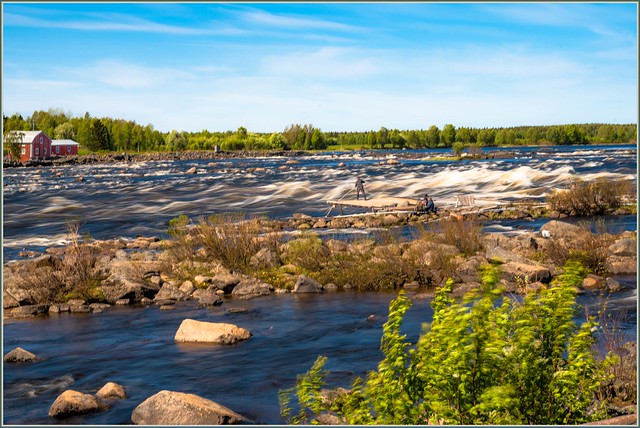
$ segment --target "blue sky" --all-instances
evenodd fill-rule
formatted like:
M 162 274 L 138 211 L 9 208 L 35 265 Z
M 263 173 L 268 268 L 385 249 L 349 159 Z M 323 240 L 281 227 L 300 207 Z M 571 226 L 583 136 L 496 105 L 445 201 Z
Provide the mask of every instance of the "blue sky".
M 3 8 L 3 44 L 2 113 L 30 115 L 34 110 L 60 108 L 74 115 L 110 116 L 153 125 L 160 131 L 234 130 L 241 125 L 254 132 L 280 131 L 292 123 L 310 123 L 324 131 L 361 131 L 381 128 L 420 129 L 452 123 L 456 126 L 489 127 L 575 123 L 636 123 L 638 114 L 637 4 L 631 3 L 118 3 L 4 3 Z

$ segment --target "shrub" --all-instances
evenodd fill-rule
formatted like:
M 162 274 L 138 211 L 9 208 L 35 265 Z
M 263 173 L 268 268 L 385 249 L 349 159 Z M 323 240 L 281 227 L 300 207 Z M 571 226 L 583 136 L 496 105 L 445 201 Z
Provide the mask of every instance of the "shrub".
M 610 362 L 597 363 L 593 349 L 594 339 L 592 330 L 596 323 L 591 319 L 578 327 L 573 321 L 576 287 L 587 272 L 578 263 L 567 263 L 563 274 L 557 277 L 547 289 L 526 295 L 522 301 L 510 298 L 497 288 L 498 272 L 494 266 L 485 266 L 482 275 L 482 288 L 467 294 L 460 303 L 450 297 L 453 284 L 451 280 L 438 290 L 432 302 L 434 313 L 432 322 L 428 325 L 415 346 L 410 344 L 400 330 L 403 317 L 411 303 L 402 291 L 390 305 L 389 317 L 384 326 L 381 346 L 384 356 L 377 369 L 369 373 L 365 379 L 356 378 L 350 391 L 330 401 L 319 400 L 326 358 L 320 356 L 309 373 L 298 378 L 297 386 L 280 393 L 282 415 L 293 423 L 314 423 L 318 414 L 330 412 L 348 424 L 572 424 L 601 419 L 604 413 L 595 408 L 595 392 L 604 377 L 604 369 Z M 296 393 L 300 412 L 293 418 L 290 397 Z
M 431 232 L 435 233 L 436 239 L 443 244 L 452 245 L 456 247 L 464 254 L 468 256 L 474 255 L 483 248 L 482 237 L 482 226 L 479 222 L 470 220 L 465 221 L 452 219 L 447 219 L 436 223 L 430 229 Z
M 575 261 L 579 262 L 595 274 L 603 275 L 607 273 L 607 266 L 608 248 L 614 241 L 614 237 L 605 231 L 606 227 L 603 222 L 598 222 L 596 234 L 591 232 L 589 224 L 585 223 L 576 224 L 584 231 L 574 239 L 569 242 L 562 240 L 550 240 L 547 245 L 546 254 L 547 259 L 558 265 L 563 265 L 569 261 Z
M 557 211 L 564 214 L 574 216 L 589 216 L 605 214 L 612 212 L 621 206 L 623 196 L 628 195 L 631 191 L 631 181 L 624 181 L 599 179 L 593 182 L 577 182 L 572 185 L 570 189 L 565 189 L 555 190 L 548 198 L 548 202 L 553 210 Z

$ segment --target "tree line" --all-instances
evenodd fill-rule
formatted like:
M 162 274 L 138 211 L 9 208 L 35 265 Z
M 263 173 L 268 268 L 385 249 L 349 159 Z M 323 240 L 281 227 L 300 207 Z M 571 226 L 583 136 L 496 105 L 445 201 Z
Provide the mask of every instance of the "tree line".
M 321 150 L 344 147 L 351 149 L 453 148 L 456 152 L 467 146 L 480 147 L 530 145 L 557 145 L 634 143 L 637 138 L 637 126 L 633 124 L 600 124 L 596 123 L 543 126 L 526 126 L 499 128 L 456 127 L 452 124 L 446 124 L 441 128 L 433 124 L 426 129 L 412 130 L 389 129 L 382 127 L 377 130 L 354 132 L 324 132 L 310 124 L 290 124 L 282 132 L 264 133 L 254 133 L 241 126 L 235 131 L 214 132 L 206 130 L 195 132 L 178 131 L 160 132 L 150 124 L 144 126 L 134 121 L 107 117 L 93 117 L 88 112 L 76 118 L 60 109 L 39 110 L 24 118 L 18 113 L 8 117 L 3 114 L 3 130 L 5 137 L 10 131 L 27 130 L 42 130 L 54 139 L 71 139 L 77 141 L 83 149 L 90 151 L 140 152 L 155 151 L 213 150 L 217 147 L 224 151 L 243 150 Z

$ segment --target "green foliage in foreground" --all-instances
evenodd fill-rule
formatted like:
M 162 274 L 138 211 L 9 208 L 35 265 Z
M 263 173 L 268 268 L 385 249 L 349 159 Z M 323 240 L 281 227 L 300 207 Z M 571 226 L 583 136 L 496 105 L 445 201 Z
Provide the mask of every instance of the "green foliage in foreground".
M 576 424 L 600 419 L 604 416 L 593 395 L 605 377 L 604 370 L 610 359 L 600 362 L 595 359 L 593 331 L 597 324 L 591 319 L 578 327 L 574 321 L 576 287 L 587 273 L 580 264 L 572 262 L 564 266 L 564 273 L 539 293 L 526 295 L 522 301 L 508 297 L 497 287 L 498 274 L 495 266 L 485 266 L 482 288 L 468 294 L 459 303 L 450 297 L 453 285 L 451 281 L 437 291 L 432 303 L 435 315 L 415 345 L 410 344 L 400 330 L 403 316 L 412 304 L 402 291 L 391 304 L 381 343 L 384 358 L 365 380 L 357 378 L 350 391 L 332 400 L 325 398 L 320 391 L 327 373 L 323 369 L 327 357 L 319 357 L 309 372 L 299 377 L 296 387 L 280 392 L 281 414 L 291 423 L 318 423 L 315 417 L 327 412 L 350 424 Z M 299 411 L 294 416 L 290 399 L 296 395 Z

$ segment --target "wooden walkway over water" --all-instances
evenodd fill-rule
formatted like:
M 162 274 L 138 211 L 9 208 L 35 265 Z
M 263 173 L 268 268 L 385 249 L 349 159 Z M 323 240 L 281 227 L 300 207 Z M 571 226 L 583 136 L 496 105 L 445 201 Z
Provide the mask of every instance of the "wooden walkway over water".
M 366 200 L 362 199 L 338 200 L 330 200 L 326 202 L 332 206 L 326 216 L 328 216 L 333 209 L 337 207 L 340 209 L 341 214 L 343 214 L 343 207 L 347 206 L 368 209 L 372 212 L 387 211 L 413 211 L 416 209 L 418 201 L 416 199 L 400 197 L 380 197 L 378 198 L 371 198 Z

